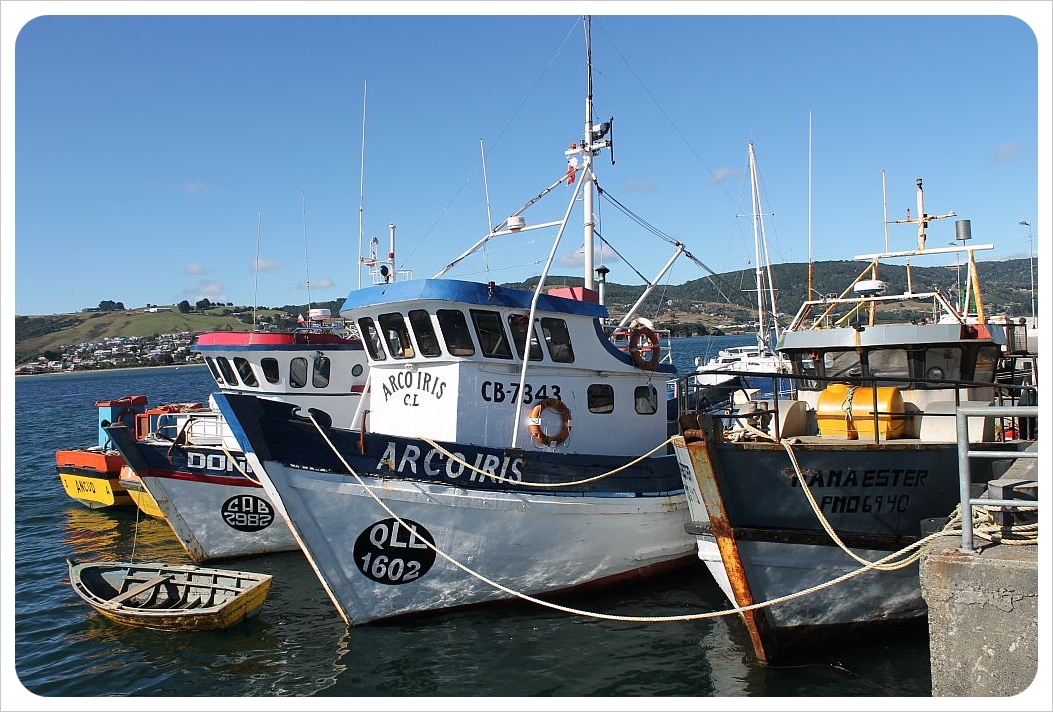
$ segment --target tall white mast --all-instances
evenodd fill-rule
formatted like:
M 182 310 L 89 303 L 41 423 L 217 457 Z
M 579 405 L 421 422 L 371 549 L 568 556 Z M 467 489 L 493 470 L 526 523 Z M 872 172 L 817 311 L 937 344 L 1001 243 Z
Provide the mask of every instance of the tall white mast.
M 366 83 L 364 80 L 363 85 L 363 107 L 361 141 L 360 164 L 360 184 L 359 207 L 358 256 L 357 262 L 358 284 L 358 288 L 362 288 L 362 273 L 363 261 L 362 252 L 363 230 L 364 186 L 364 162 L 365 140 L 366 114 Z
M 768 344 L 767 329 L 764 302 L 763 279 L 763 264 L 761 260 L 760 247 L 759 223 L 761 219 L 759 205 L 759 194 L 754 149 L 754 145 L 751 140 L 748 144 L 748 151 L 751 182 L 753 227 L 755 247 L 755 275 L 757 296 L 758 336 L 759 344 L 767 348 Z
M 594 155 L 592 145 L 592 75 L 591 52 L 591 18 L 586 16 L 584 20 L 587 61 L 587 95 L 585 105 L 585 143 L 583 155 L 583 166 L 582 185 L 584 220 L 583 234 L 585 255 L 584 266 L 584 287 L 590 290 L 594 288 L 593 266 L 594 260 L 594 236 L 595 226 L 593 208 L 593 190 L 592 159 Z

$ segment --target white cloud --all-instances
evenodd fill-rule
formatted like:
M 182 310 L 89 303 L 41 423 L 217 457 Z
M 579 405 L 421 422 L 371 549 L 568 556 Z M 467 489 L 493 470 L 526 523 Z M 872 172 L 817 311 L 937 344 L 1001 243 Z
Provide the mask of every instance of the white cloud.
M 580 268 L 584 267 L 584 248 L 580 248 L 572 253 L 566 253 L 556 258 L 556 264 L 563 267 L 573 267 Z M 609 250 L 604 250 L 594 249 L 594 268 L 604 264 L 616 263 L 621 261 L 618 255 Z
M 711 181 L 715 183 L 720 183 L 731 177 L 738 175 L 738 171 L 728 168 L 720 168 L 715 170 L 711 174 Z
M 185 274 L 198 275 L 208 274 L 211 270 L 211 268 L 206 267 L 200 263 L 196 262 L 190 262 L 185 265 L 184 272 Z
M 645 192 L 653 192 L 657 190 L 658 186 L 654 181 L 648 180 L 638 180 L 636 181 L 630 181 L 625 184 L 625 190 L 628 192 L 634 192 L 638 193 Z
M 1021 144 L 1012 142 L 1007 142 L 999 145 L 995 150 L 994 155 L 994 159 L 996 163 L 1005 163 L 1013 160 L 1016 156 L 1023 148 Z
M 255 271 L 259 273 L 270 272 L 274 271 L 279 268 L 281 264 L 279 261 L 261 259 L 257 261 L 253 260 L 249 267 L 249 271 L 251 272 Z
M 204 280 L 196 286 L 185 289 L 181 297 L 186 299 L 192 303 L 192 304 L 206 298 L 213 302 L 225 302 L 230 301 L 227 297 L 224 286 L 220 282 L 212 280 Z
M 312 279 L 308 285 L 308 280 L 303 280 L 298 283 L 297 288 L 301 290 L 314 289 L 323 289 L 335 287 L 335 282 L 328 276 L 323 276 L 313 280 Z

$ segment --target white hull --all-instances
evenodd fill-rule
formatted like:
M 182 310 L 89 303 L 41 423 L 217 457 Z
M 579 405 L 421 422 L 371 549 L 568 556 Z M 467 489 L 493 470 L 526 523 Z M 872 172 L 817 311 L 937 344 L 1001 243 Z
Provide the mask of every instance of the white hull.
M 297 550 L 298 545 L 288 526 L 275 508 L 271 499 L 262 488 L 221 484 L 212 482 L 147 476 L 142 478 L 144 484 L 157 503 L 183 547 L 196 563 L 216 559 Z
M 260 462 L 250 454 L 251 464 L 284 509 L 309 559 L 347 624 L 359 624 L 383 618 L 512 597 L 510 591 L 534 595 L 610 580 L 681 563 L 692 556 L 695 541 L 683 530 L 688 510 L 683 495 L 656 498 L 555 496 L 468 490 L 419 482 L 362 478 L 401 522 L 395 521 L 353 476 L 301 471 L 273 461 Z M 443 554 L 508 590 L 500 589 L 450 563 Z M 438 556 L 421 540 L 429 536 L 434 540 Z

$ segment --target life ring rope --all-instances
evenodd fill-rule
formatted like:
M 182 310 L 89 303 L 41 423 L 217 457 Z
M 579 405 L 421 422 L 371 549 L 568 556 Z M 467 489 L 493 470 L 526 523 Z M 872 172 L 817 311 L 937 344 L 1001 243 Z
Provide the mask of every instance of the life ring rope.
M 531 435 L 543 446 L 551 446 L 561 444 L 569 438 L 571 432 L 572 422 L 571 412 L 565 403 L 557 398 L 547 398 L 536 405 L 532 410 L 529 417 Z M 546 434 L 542 427 L 541 417 L 545 410 L 550 410 L 558 414 L 561 419 L 561 426 L 559 431 L 553 434 Z

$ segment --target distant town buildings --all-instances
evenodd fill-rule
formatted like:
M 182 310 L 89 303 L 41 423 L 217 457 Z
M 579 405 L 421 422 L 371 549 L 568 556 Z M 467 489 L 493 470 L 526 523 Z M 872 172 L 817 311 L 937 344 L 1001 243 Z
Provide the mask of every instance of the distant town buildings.
M 195 332 L 186 331 L 153 336 L 121 336 L 108 338 L 102 341 L 76 344 L 65 347 L 60 360 L 49 360 L 42 356 L 32 362 L 18 366 L 16 374 L 32 374 L 67 371 L 186 364 L 200 360 L 190 349 L 195 337 Z M 171 310 L 165 307 L 158 307 L 151 310 Z

